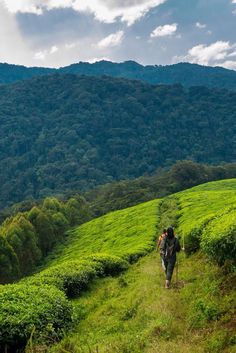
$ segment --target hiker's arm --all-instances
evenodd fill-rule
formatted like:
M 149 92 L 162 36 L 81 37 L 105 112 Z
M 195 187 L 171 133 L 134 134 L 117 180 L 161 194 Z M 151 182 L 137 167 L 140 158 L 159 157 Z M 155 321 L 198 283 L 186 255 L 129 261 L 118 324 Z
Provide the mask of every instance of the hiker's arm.
M 162 239 L 160 243 L 160 255 L 163 257 L 165 253 L 165 239 Z
M 180 252 L 181 248 L 180 243 L 177 237 L 176 240 L 176 252 Z

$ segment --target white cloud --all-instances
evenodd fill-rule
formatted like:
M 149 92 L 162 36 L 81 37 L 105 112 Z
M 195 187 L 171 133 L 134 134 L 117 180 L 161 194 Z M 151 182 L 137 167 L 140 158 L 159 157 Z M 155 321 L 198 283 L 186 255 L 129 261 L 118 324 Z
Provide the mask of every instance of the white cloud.
M 36 52 L 34 56 L 35 61 L 36 60 L 40 60 L 44 61 L 46 57 L 47 53 L 46 51 L 38 51 L 40 52 Z
M 42 14 L 44 10 L 51 10 L 57 8 L 73 8 L 75 11 L 89 13 L 93 14 L 96 19 L 102 22 L 111 23 L 116 21 L 119 19 L 123 22 L 125 22 L 129 25 L 131 25 L 142 17 L 153 8 L 167 1 L 167 0 L 92 0 L 86 1 L 82 0 L 2 0 L 5 4 L 10 12 L 14 13 L 21 12 L 30 12 L 38 15 Z
M 28 46 L 26 42 L 20 33 L 16 18 L 10 14 L 4 6 L 2 6 L 1 0 L 0 1 L 0 44 L 1 42 L 0 49 L 0 62 L 6 62 L 14 64 L 20 64 L 29 65 L 31 60 L 30 60 L 32 53 Z
M 102 57 L 98 58 L 92 58 L 87 60 L 88 62 L 92 64 L 97 62 L 104 61 L 112 61 L 110 58 L 106 57 Z
M 216 42 L 208 46 L 203 44 L 198 45 L 189 50 L 189 56 L 192 61 L 203 65 L 207 65 L 212 61 L 217 61 L 225 59 L 227 56 L 228 52 L 231 48 L 229 42 L 219 41 Z
M 197 28 L 202 29 L 206 28 L 206 24 L 201 24 L 200 22 L 196 22 L 196 24 L 195 24 Z
M 232 3 L 235 4 L 236 4 L 236 0 L 232 0 Z
M 49 49 L 41 50 L 35 53 L 34 55 L 34 59 L 37 60 L 43 61 L 49 56 L 56 53 L 57 51 L 58 53 L 59 48 L 55 45 L 53 46 Z
M 236 61 L 234 61 L 228 60 L 224 62 L 219 65 L 221 66 L 228 69 L 235 70 L 236 70 Z
M 175 62 L 178 61 L 187 61 L 192 63 L 196 63 L 202 65 L 208 65 L 213 63 L 216 61 L 218 61 L 226 59 L 229 54 L 229 51 L 234 47 L 227 42 L 222 41 L 218 41 L 208 46 L 204 44 L 200 44 L 191 48 L 186 56 L 175 57 Z
M 50 50 L 50 54 L 54 54 L 55 53 L 59 50 L 57 46 L 53 45 L 55 46 L 52 46 Z
M 173 63 L 182 62 L 189 62 L 207 66 L 209 65 L 214 66 L 221 66 L 232 69 L 235 69 L 236 61 L 229 60 L 236 55 L 235 47 L 236 49 L 236 43 L 232 44 L 228 42 L 222 41 L 218 41 L 207 46 L 206 44 L 200 44 L 194 47 L 189 50 L 187 55 L 183 56 L 177 56 L 173 57 Z
M 232 52 L 227 56 L 230 57 L 236 57 L 236 51 L 234 51 Z
M 150 35 L 151 38 L 155 38 L 159 37 L 170 36 L 174 35 L 177 30 L 177 26 L 179 26 L 175 23 L 174 23 L 170 25 L 168 24 L 163 26 L 159 26 L 153 30 L 153 31 Z
M 3 0 L 3 2 L 8 10 L 9 12 L 14 13 L 20 12 L 25 13 L 32 13 L 37 15 L 41 15 L 43 12 L 41 7 L 39 3 L 39 1 L 29 0 Z
M 102 49 L 103 48 L 105 48 L 117 46 L 121 44 L 124 37 L 124 31 L 118 31 L 118 32 L 111 34 L 100 41 L 98 42 L 97 46 Z

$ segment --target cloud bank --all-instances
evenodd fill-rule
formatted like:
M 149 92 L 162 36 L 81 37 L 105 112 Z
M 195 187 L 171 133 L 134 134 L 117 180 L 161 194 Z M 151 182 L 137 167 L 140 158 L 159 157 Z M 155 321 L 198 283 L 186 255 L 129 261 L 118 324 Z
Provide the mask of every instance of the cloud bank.
M 235 47 L 236 49 L 236 43 L 232 44 L 227 41 L 218 41 L 209 45 L 203 44 L 197 45 L 191 48 L 186 56 L 174 57 L 174 62 L 185 61 L 192 63 L 196 63 L 202 65 L 221 66 L 230 69 L 236 69 L 236 61 L 232 61 L 230 58 L 236 56 Z
M 88 13 L 93 15 L 99 21 L 107 23 L 112 23 L 118 20 L 118 19 L 130 26 L 142 17 L 153 8 L 167 1 L 168 0 L 116 0 L 65 0 L 2 0 L 9 12 L 14 13 L 20 12 L 23 13 L 32 13 L 38 15 L 42 15 L 45 10 L 50 10 L 62 8 L 71 8 L 76 11 L 83 13 Z

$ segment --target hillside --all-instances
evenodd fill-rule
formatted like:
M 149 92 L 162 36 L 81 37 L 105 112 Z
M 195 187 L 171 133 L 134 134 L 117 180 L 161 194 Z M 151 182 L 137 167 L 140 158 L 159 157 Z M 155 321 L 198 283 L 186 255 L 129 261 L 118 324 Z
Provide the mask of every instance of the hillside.
M 38 199 L 53 193 L 59 195 L 71 190 L 86 190 L 97 185 L 117 180 L 134 178 L 154 171 L 159 167 L 172 165 L 176 160 L 187 159 L 210 163 L 235 162 L 235 130 L 236 94 L 225 90 L 211 89 L 196 86 L 185 90 L 181 85 L 167 86 L 155 86 L 135 81 L 107 77 L 99 78 L 71 75 L 56 75 L 45 76 L 14 84 L 0 87 L 0 147 L 1 169 L 0 206 L 3 207 L 9 204 L 32 198 Z
M 172 351 L 178 353 L 233 353 L 236 345 L 234 327 L 235 309 L 236 305 L 233 268 L 235 264 L 236 238 L 235 240 L 236 179 L 202 185 L 161 200 L 156 200 L 123 210 L 114 212 L 70 230 L 66 243 L 59 246 L 47 259 L 41 271 L 17 284 L 0 287 L 0 337 L 0 349 L 24 346 L 27 338 L 31 337 L 27 349 L 43 352 L 72 353 L 102 352 L 113 353 L 152 353 L 156 352 L 165 353 Z M 154 248 L 154 237 L 160 233 L 163 225 L 175 224 L 182 245 L 185 237 L 187 251 L 193 251 L 188 240 L 196 235 L 197 227 L 200 251 L 187 258 L 183 252 L 179 258 L 179 272 L 174 274 L 172 290 L 167 293 L 163 286 L 164 279 L 158 253 L 147 254 Z M 67 328 L 67 334 L 59 344 L 49 347 L 49 342 L 54 343 L 63 336 L 63 328 Z M 134 265 L 128 266 L 127 260 L 132 264 L 142 255 L 147 255 Z M 205 224 L 201 221 L 206 217 L 206 209 L 211 216 Z M 221 258 L 219 265 L 217 259 L 211 254 L 219 254 Z M 117 277 L 100 278 L 109 275 L 115 276 L 122 273 Z M 220 223 L 223 228 L 223 233 L 219 227 Z
M 5 63 L 0 63 L 0 84 L 7 84 L 18 81 L 29 79 L 36 76 L 39 76 L 53 73 L 54 71 L 53 69 L 36 67 L 27 67 L 20 65 L 13 65 Z
M 0 83 L 11 83 L 16 81 L 28 79 L 35 76 L 57 73 L 68 73 L 92 76 L 101 76 L 105 75 L 113 77 L 119 77 L 138 80 L 153 84 L 181 84 L 186 87 L 197 86 L 204 86 L 214 88 L 223 88 L 232 90 L 236 90 L 236 71 L 225 69 L 221 67 L 210 67 L 187 63 L 182 63 L 164 66 L 153 65 L 143 66 L 133 61 L 128 61 L 121 63 L 115 63 L 107 61 L 101 61 L 93 64 L 82 62 L 73 64 L 59 69 L 39 68 L 38 67 L 28 68 L 23 66 L 4 64 L 0 64 Z

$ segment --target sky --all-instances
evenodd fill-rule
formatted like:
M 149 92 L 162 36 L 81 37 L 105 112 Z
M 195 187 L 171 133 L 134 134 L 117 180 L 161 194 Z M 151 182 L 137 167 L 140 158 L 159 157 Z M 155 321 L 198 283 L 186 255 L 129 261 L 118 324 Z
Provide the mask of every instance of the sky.
M 122 62 L 128 60 L 133 60 L 145 65 L 167 65 L 182 62 L 189 62 L 212 66 L 220 66 L 230 69 L 236 70 L 236 0 L 0 0 L 0 62 L 4 62 L 29 66 L 59 67 L 82 61 L 93 63 L 100 60 L 109 60 L 115 62 Z

